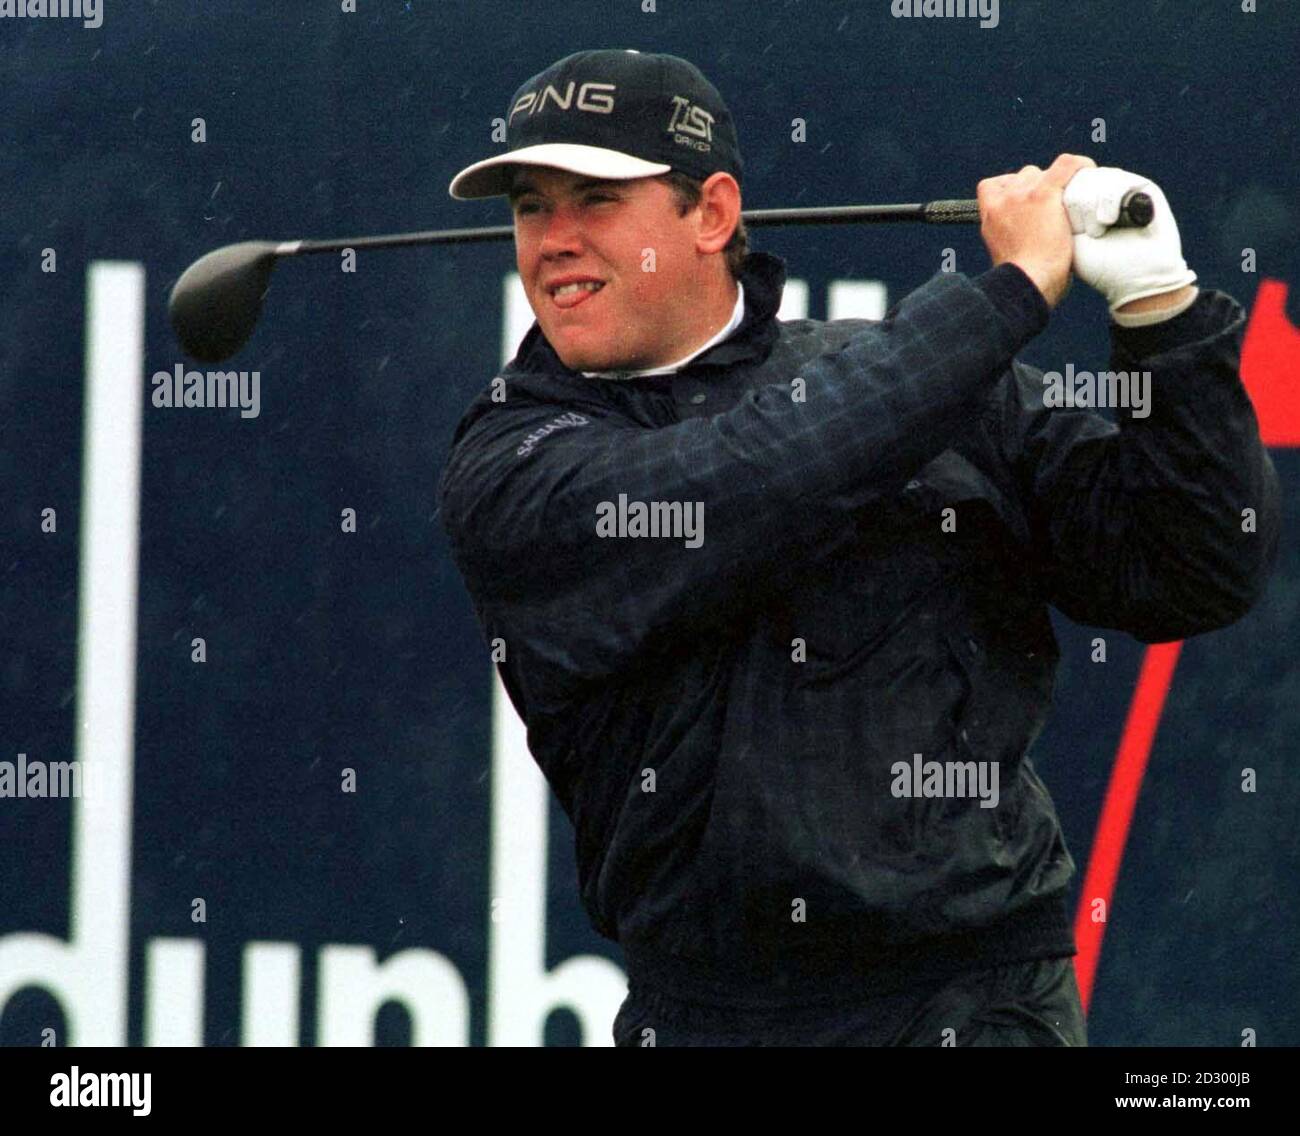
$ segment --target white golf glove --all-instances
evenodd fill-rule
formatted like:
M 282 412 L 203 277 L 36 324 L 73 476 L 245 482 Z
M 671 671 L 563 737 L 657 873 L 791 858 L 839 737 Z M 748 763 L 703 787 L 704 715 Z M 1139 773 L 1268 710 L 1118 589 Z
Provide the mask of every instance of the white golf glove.
M 1129 314 L 1117 312 L 1122 305 L 1137 299 L 1178 290 L 1198 279 L 1183 259 L 1178 228 L 1163 192 L 1150 180 L 1114 167 L 1086 168 L 1077 171 L 1064 190 L 1063 201 L 1075 235 L 1073 269 L 1076 275 L 1107 298 L 1112 318 L 1123 327 L 1143 326 L 1167 320 L 1187 309 L 1196 298 L 1197 290 L 1184 302 L 1164 310 Z M 1111 228 L 1117 219 L 1123 197 L 1134 188 L 1151 196 L 1154 206 L 1154 217 L 1146 228 Z

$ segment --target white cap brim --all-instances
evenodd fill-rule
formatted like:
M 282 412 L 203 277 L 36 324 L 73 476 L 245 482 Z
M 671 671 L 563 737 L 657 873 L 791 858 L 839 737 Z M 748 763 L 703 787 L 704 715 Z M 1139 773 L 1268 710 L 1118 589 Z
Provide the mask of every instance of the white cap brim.
M 466 200 L 507 194 L 511 178 L 509 167 L 517 164 L 553 167 L 591 177 L 616 180 L 655 176 L 670 172 L 672 166 L 648 161 L 618 151 L 579 144 L 552 143 L 526 147 L 477 162 L 460 171 L 449 184 L 449 192 L 452 197 Z

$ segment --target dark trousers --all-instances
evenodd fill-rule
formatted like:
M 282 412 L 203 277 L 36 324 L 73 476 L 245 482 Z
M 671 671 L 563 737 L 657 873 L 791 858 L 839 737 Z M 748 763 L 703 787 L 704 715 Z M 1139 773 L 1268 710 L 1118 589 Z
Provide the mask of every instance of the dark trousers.
M 612 1027 L 616 1047 L 655 1046 L 1086 1046 L 1088 1039 L 1071 957 L 1019 962 L 971 973 L 901 993 L 850 1000 L 837 999 L 778 1009 L 744 1010 L 706 1006 L 676 998 L 666 991 L 647 988 L 633 981 Z

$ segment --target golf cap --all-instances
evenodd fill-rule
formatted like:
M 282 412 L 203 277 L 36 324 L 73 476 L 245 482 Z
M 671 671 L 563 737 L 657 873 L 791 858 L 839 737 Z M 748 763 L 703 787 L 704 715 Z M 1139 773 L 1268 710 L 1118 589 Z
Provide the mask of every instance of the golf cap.
M 675 170 L 701 180 L 722 170 L 741 182 L 743 168 L 734 121 L 717 90 L 692 63 L 677 56 L 611 49 L 578 52 L 565 57 L 523 84 L 512 98 L 506 120 L 506 151 L 468 166 L 453 177 L 448 190 L 455 199 L 471 199 L 508 194 L 514 164 L 549 166 L 598 179 L 628 179 L 659 175 Z

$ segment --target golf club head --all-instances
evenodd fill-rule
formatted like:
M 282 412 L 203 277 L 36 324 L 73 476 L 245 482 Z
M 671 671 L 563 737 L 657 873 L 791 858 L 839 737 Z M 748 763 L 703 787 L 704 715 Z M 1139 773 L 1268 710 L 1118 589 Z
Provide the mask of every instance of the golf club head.
M 219 248 L 201 257 L 188 267 L 174 285 L 169 300 L 169 318 L 183 350 L 195 359 L 206 362 L 218 362 L 227 358 L 246 343 L 256 325 L 270 277 L 275 265 L 277 244 L 266 241 L 246 241 Z

